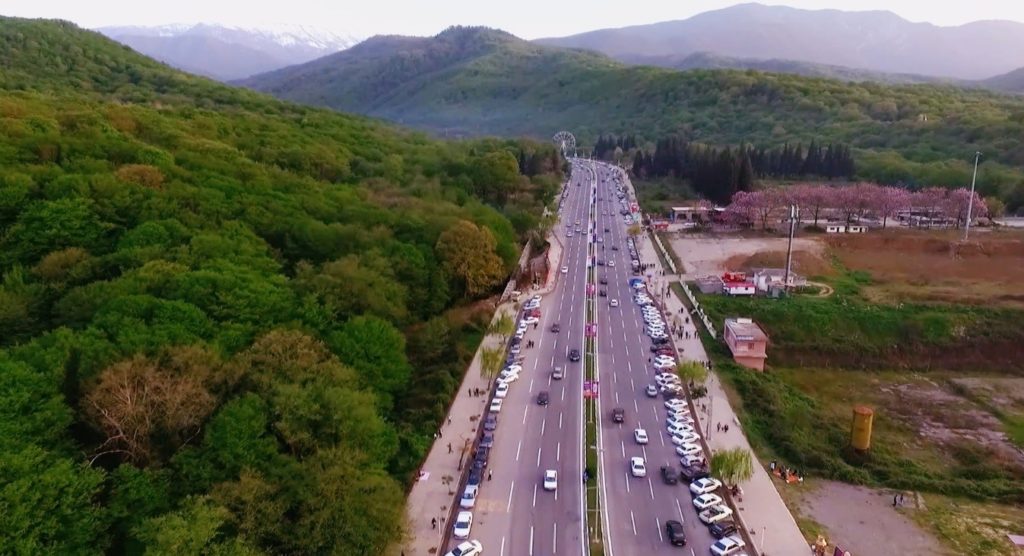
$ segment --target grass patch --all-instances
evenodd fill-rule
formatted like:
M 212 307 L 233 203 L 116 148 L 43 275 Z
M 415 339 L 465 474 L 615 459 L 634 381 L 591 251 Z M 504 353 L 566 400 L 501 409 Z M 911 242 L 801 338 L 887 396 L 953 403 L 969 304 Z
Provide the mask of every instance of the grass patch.
M 638 204 L 644 212 L 661 216 L 666 215 L 672 206 L 678 206 L 684 203 L 698 198 L 688 183 L 673 178 L 645 179 L 634 178 L 632 182 L 636 192 Z
M 1007 537 L 1007 533 L 1021 534 L 1021 524 L 1024 524 L 1024 508 L 992 503 L 982 503 L 934 495 L 926 498 L 926 510 L 910 514 L 916 522 L 934 531 L 943 543 L 954 549 L 956 554 L 969 554 L 973 556 L 1007 556 L 1024 552 L 1014 546 Z
M 1017 446 L 1024 450 L 1024 415 L 1016 415 L 1014 416 L 1004 416 L 1003 421 L 1008 438 Z

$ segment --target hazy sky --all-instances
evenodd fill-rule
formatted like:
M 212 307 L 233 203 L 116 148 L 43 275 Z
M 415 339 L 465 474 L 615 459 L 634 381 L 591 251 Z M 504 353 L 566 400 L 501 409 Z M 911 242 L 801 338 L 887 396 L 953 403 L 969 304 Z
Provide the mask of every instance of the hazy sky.
M 562 2 L 546 0 L 517 0 L 498 2 L 491 0 L 287 0 L 175 0 L 168 2 L 137 0 L 0 0 L 0 14 L 13 16 L 59 18 L 70 20 L 84 27 L 112 25 L 155 25 L 167 23 L 215 22 L 245 26 L 260 26 L 277 23 L 310 25 L 344 32 L 363 37 L 382 33 L 420 35 L 432 35 L 452 24 L 483 25 L 500 28 L 527 39 L 572 34 L 589 30 L 685 18 L 704 11 L 725 7 L 738 3 L 734 0 L 634 0 L 628 1 L 586 0 L 579 2 Z M 955 25 L 982 19 L 1009 19 L 1024 22 L 1024 0 L 951 0 L 943 2 L 932 0 L 788 0 L 781 2 L 765 2 L 809 9 L 888 10 L 912 21 L 925 21 L 940 25 Z

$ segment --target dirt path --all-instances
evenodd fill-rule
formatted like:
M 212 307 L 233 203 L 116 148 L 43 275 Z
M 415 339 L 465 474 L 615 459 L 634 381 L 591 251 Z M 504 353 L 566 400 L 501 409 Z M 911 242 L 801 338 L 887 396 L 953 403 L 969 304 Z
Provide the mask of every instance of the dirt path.
M 931 556 L 952 555 L 930 532 L 924 530 L 910 519 L 906 514 L 917 510 L 913 508 L 913 497 L 908 493 L 905 498 L 904 507 L 893 508 L 893 491 L 878 490 L 831 481 L 816 480 L 799 494 L 790 493 L 789 499 L 797 498 L 796 509 L 800 515 L 816 522 L 825 528 L 823 532 L 832 547 L 837 545 L 854 555 L 927 555 Z

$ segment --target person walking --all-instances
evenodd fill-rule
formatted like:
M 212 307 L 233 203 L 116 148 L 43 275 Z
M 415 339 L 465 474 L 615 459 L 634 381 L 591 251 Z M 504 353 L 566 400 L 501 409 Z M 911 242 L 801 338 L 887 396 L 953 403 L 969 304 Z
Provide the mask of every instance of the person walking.
M 448 443 L 447 447 L 448 449 L 448 453 L 450 454 L 453 452 L 452 445 L 451 443 Z
M 436 530 L 437 526 L 437 521 L 436 516 L 434 519 L 433 517 L 431 521 L 432 525 L 432 529 Z M 895 506 L 895 501 L 894 504 Z
M 492 470 L 488 470 L 488 481 L 491 481 L 492 479 Z

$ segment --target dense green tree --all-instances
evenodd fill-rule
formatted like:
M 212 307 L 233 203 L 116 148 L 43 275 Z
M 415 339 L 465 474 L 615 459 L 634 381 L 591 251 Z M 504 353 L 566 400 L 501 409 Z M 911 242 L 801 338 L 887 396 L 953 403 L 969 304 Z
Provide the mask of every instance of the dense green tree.
M 458 281 L 462 291 L 471 296 L 481 295 L 497 285 L 505 273 L 503 265 L 495 250 L 495 240 L 488 228 L 481 228 L 469 221 L 461 220 L 444 231 L 438 239 L 436 249 L 449 275 Z
M 393 395 L 407 385 L 411 370 L 405 355 L 405 339 L 401 332 L 388 322 L 380 318 L 372 316 L 358 316 L 346 321 L 339 331 L 331 335 L 328 341 L 332 349 L 341 361 L 352 367 L 359 373 L 361 384 Z

